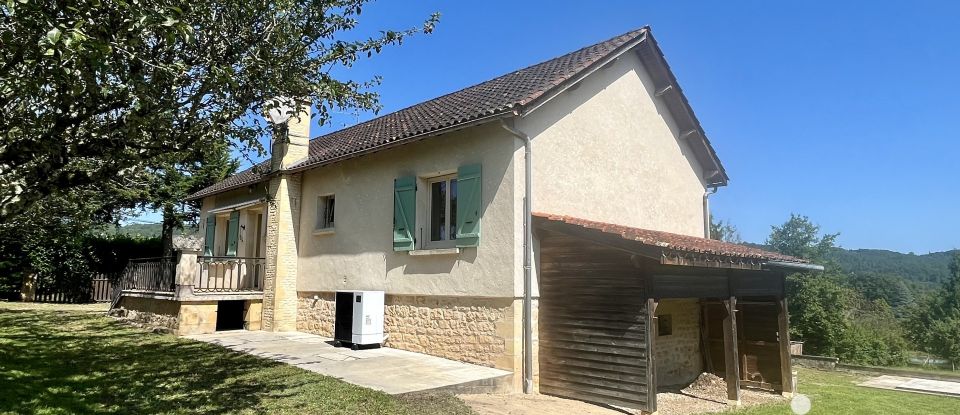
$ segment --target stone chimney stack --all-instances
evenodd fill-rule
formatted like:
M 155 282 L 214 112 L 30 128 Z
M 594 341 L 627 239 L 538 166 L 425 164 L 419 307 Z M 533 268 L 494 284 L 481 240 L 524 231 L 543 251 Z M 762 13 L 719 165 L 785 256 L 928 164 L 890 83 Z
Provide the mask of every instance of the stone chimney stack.
M 275 125 L 271 151 L 271 171 L 275 171 L 289 168 L 307 157 L 310 137 L 311 113 L 312 108 L 309 102 L 296 104 L 298 111 L 294 114 L 290 114 L 289 119 L 284 123 Z

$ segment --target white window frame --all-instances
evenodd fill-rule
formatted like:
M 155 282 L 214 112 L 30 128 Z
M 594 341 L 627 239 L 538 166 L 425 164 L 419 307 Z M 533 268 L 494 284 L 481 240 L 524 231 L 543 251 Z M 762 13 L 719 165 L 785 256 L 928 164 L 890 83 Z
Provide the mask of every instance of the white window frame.
M 445 230 L 448 238 L 451 225 L 456 225 L 450 223 L 452 215 L 451 213 L 450 180 L 457 180 L 457 173 L 434 176 L 424 179 L 425 184 L 426 204 L 424 226 L 422 227 L 425 231 L 422 240 L 422 249 L 447 249 L 456 247 L 456 238 L 437 241 L 431 241 L 432 230 L 433 201 L 432 187 L 434 183 L 443 182 L 447 182 L 447 191 L 445 201 L 445 210 L 447 213 L 445 217 Z
M 314 234 L 331 233 L 336 228 L 336 199 L 335 194 L 331 193 L 329 194 L 317 195 L 316 220 L 314 230 Z M 328 224 L 326 223 L 327 213 L 327 203 L 331 198 L 334 202 L 333 212 L 334 220 L 327 226 L 323 226 Z

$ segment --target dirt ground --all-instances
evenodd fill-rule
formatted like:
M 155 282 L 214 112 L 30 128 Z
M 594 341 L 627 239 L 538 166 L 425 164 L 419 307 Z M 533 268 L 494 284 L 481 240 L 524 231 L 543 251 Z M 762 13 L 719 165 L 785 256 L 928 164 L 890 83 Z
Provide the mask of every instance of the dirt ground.
M 564 414 L 607 415 L 637 414 L 641 411 L 595 405 L 575 400 L 571 400 L 543 395 L 530 395 L 516 394 L 502 395 L 479 394 L 475 395 L 458 395 L 464 402 L 480 415 L 560 415 Z M 722 412 L 729 408 L 726 404 L 726 382 L 717 376 L 705 373 L 687 387 L 675 392 L 663 392 L 657 394 L 658 415 L 685 415 L 712 412 Z M 786 399 L 777 394 L 751 390 L 741 390 L 742 407 L 775 402 Z

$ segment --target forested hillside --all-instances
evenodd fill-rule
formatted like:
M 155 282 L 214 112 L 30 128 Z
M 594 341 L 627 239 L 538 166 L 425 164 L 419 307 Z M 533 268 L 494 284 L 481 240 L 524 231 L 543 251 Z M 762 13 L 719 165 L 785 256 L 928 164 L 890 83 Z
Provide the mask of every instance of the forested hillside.
M 892 251 L 873 249 L 865 249 L 849 250 L 841 248 L 834 248 L 828 253 L 828 258 L 838 264 L 845 272 L 863 275 L 884 275 L 897 276 L 929 286 L 935 286 L 946 280 L 949 274 L 949 264 L 953 256 L 957 254 L 960 250 L 932 253 L 921 255 L 900 253 Z

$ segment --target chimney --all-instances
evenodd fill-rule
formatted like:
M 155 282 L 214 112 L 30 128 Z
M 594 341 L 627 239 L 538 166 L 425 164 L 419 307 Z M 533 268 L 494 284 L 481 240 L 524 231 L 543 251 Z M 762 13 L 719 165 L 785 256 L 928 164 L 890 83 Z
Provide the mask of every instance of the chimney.
M 309 102 L 294 103 L 293 100 L 289 100 L 291 105 L 282 104 L 276 110 L 271 110 L 268 116 L 274 125 L 274 136 L 271 142 L 271 171 L 287 169 L 304 160 L 308 155 L 310 135 L 311 113 L 312 108 Z M 293 113 L 296 107 L 298 111 Z

